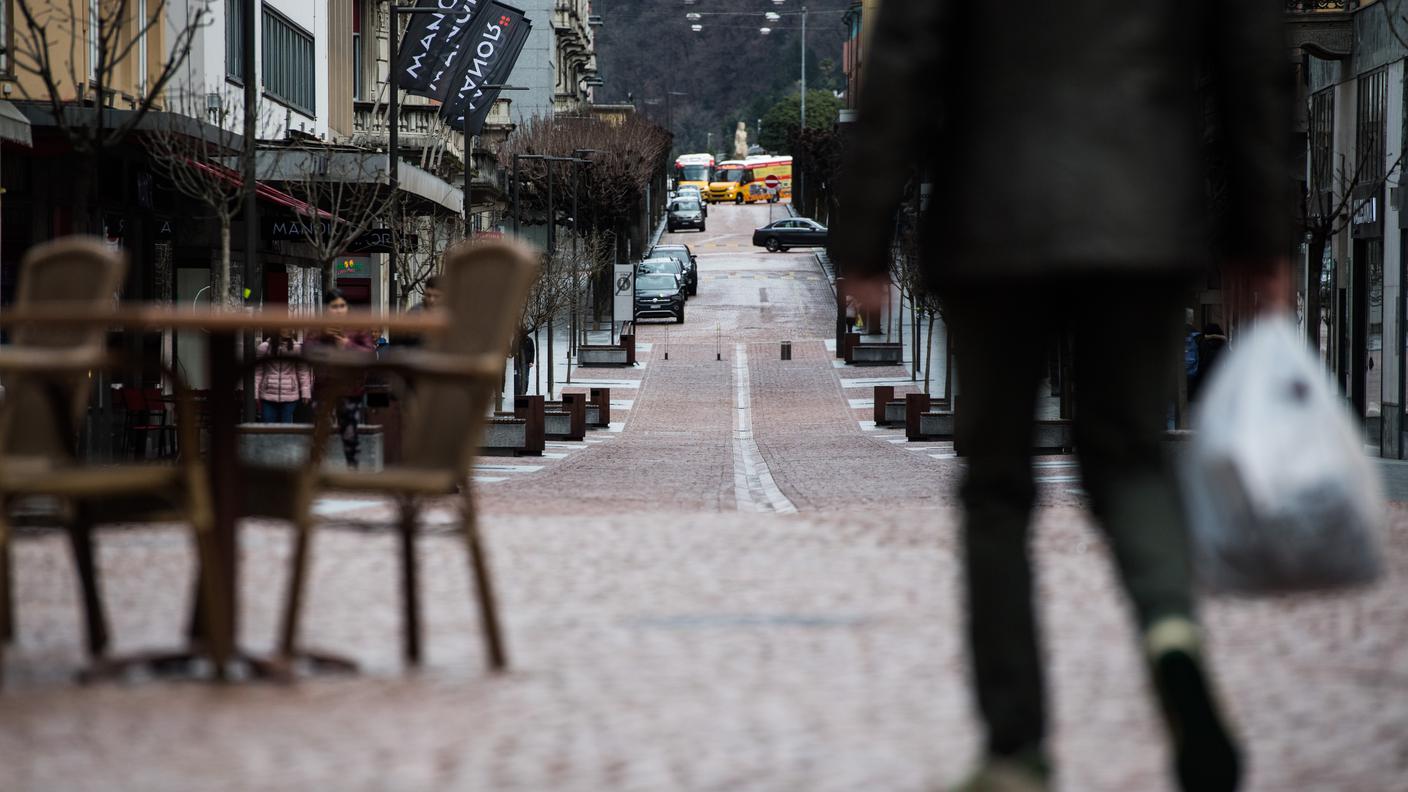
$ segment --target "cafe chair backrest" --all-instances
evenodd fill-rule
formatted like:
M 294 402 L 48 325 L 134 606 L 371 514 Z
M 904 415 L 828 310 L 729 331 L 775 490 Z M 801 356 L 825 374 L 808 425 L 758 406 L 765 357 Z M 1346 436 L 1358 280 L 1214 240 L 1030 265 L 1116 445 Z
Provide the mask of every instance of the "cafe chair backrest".
M 27 252 L 21 262 L 14 306 L 17 310 L 37 308 L 61 309 L 85 316 L 114 311 L 127 266 L 123 255 L 108 248 L 100 239 L 89 237 L 67 237 L 38 245 Z M 53 457 L 71 453 L 74 437 L 91 393 L 91 382 L 87 376 L 74 376 L 66 382 L 17 373 L 7 379 L 4 408 L 0 412 L 0 454 Z M 12 344 L 18 348 L 40 348 L 66 352 L 101 351 L 105 344 L 106 328 L 99 326 L 68 328 L 49 325 L 17 326 L 12 333 Z
M 539 270 L 534 257 L 519 245 L 505 242 L 465 243 L 447 251 L 440 280 L 442 299 L 439 309 L 449 316 L 449 328 L 426 345 L 428 351 L 459 356 L 494 355 L 504 360 L 521 317 L 522 307 Z M 448 471 L 467 476 L 494 391 L 494 382 L 431 379 L 418 384 L 404 432 L 403 465 Z

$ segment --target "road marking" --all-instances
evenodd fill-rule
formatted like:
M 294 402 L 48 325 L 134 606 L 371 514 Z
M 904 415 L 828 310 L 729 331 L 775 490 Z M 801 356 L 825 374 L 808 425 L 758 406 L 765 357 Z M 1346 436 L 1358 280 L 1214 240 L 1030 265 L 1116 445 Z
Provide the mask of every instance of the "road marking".
M 735 349 L 734 381 L 735 387 L 735 425 L 733 451 L 736 505 L 739 511 L 754 512 L 797 513 L 796 507 L 777 487 L 772 475 L 755 442 L 751 422 L 751 406 L 750 383 L 746 345 L 738 342 Z
M 475 464 L 474 471 L 491 472 L 520 473 L 531 473 L 539 471 L 543 469 L 544 465 L 522 465 L 500 464 Z
M 841 388 L 862 388 L 874 385 L 910 384 L 914 382 L 909 376 L 903 377 L 878 377 L 841 379 Z
M 873 398 L 871 399 L 848 399 L 850 407 L 854 409 L 867 408 L 874 408 L 874 403 Z
M 601 387 L 629 389 L 639 389 L 641 380 L 611 379 L 579 379 L 570 384 L 573 385 L 583 385 Z

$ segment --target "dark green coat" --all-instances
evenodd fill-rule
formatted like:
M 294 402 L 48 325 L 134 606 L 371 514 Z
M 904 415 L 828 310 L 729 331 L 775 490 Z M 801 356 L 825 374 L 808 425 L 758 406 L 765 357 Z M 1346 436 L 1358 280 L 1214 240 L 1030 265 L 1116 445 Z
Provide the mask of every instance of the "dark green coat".
M 1205 265 L 1213 250 L 1238 258 L 1282 255 L 1291 248 L 1291 112 L 1293 89 L 1281 0 L 1007 0 L 886 0 L 863 63 L 860 116 L 841 181 L 839 214 L 832 219 L 831 254 L 844 275 L 883 272 L 896 209 L 918 162 L 926 164 L 934 190 L 923 227 L 926 266 L 936 283 L 1188 268 Z M 1216 213 L 1208 198 L 1219 195 Z

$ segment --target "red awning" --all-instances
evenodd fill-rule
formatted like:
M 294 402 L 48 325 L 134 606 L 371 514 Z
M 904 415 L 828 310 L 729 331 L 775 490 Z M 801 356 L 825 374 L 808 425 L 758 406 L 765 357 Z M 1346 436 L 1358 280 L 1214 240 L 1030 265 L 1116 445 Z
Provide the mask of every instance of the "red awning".
M 300 215 L 307 216 L 315 210 L 311 205 L 269 185 L 264 182 L 256 182 L 256 195 L 266 200 L 292 209 Z M 230 168 L 221 165 L 203 162 L 187 158 L 187 162 L 199 169 L 217 176 L 234 185 L 242 184 L 242 175 Z M 324 210 L 316 209 L 317 216 L 321 219 L 335 219 L 332 214 Z

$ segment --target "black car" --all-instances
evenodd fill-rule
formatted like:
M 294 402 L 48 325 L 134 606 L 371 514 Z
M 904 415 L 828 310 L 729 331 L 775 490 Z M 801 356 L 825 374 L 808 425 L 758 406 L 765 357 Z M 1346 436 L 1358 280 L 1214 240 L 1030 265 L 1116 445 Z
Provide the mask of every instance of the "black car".
M 687 267 L 678 260 L 672 257 L 663 255 L 649 257 L 637 264 L 636 271 L 638 276 L 647 274 L 664 273 L 675 275 L 681 280 L 682 290 L 688 297 L 688 287 Z
M 698 200 L 688 197 L 680 197 L 672 200 L 668 206 L 667 221 L 667 229 L 672 232 L 682 228 L 695 228 L 702 232 L 706 230 L 706 223 L 701 204 Z
M 687 245 L 680 244 L 657 245 L 651 249 L 647 258 L 652 259 L 668 257 L 679 261 L 685 269 L 685 282 L 689 297 L 698 294 L 698 272 L 697 259 Z
M 761 228 L 755 229 L 752 242 L 754 246 L 764 247 L 771 252 L 785 251 L 792 247 L 824 247 L 827 243 L 827 228 L 810 219 L 798 217 L 775 221 Z
M 634 319 L 654 317 L 673 317 L 677 323 L 683 323 L 686 299 L 681 277 L 667 272 L 640 273 L 639 270 L 635 282 Z

